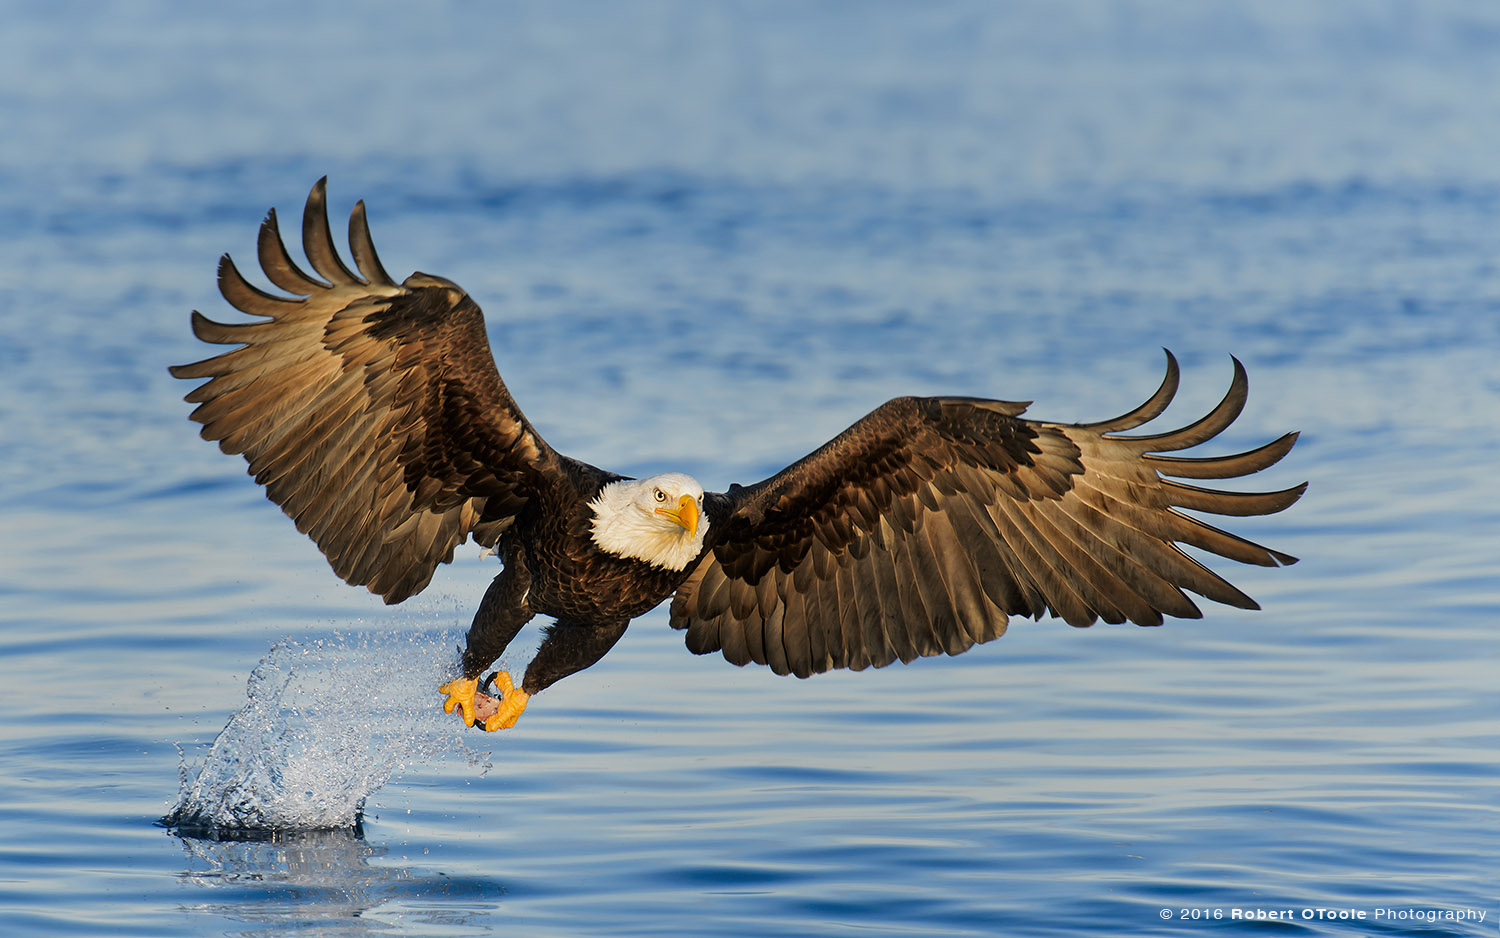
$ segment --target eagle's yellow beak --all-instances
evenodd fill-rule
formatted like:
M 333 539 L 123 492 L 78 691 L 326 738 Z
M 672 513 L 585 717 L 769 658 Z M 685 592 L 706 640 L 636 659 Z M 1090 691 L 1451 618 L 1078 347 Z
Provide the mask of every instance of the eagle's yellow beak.
M 674 509 L 662 507 L 654 509 L 656 513 L 665 516 L 685 529 L 691 537 L 695 535 L 700 519 L 700 509 L 692 495 L 684 494 L 679 499 L 678 507 Z

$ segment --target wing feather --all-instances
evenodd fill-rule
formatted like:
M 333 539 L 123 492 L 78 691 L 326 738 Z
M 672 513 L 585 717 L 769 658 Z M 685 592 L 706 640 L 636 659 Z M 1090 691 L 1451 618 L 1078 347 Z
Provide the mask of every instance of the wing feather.
M 1152 453 L 1145 454 L 1142 459 L 1160 474 L 1177 478 L 1198 478 L 1221 479 L 1239 477 L 1261 471 L 1275 464 L 1288 454 L 1299 437 L 1296 432 L 1286 434 L 1277 440 L 1247 452 L 1222 457 L 1192 458 L 1165 456 Z
M 765 616 L 763 648 L 766 656 L 766 664 L 771 667 L 774 673 L 784 675 L 791 673 L 786 652 L 785 638 L 782 627 L 786 611 L 786 603 L 776 602 Z
M 801 597 L 804 605 L 802 613 L 806 621 L 809 652 L 807 675 L 796 672 L 799 676 L 809 676 L 838 666 L 842 660 L 838 633 L 837 610 L 827 613 L 823 611 L 824 598 L 832 584 L 827 580 L 812 579 L 804 590 L 794 590 L 795 594 Z M 804 564 L 815 568 L 815 563 L 810 556 Z
M 1123 586 L 1107 565 L 1108 553 L 1100 544 L 1081 544 L 1062 530 L 1067 515 L 1046 511 L 1035 502 L 1023 502 L 1012 506 L 1035 533 L 1034 542 L 1047 563 L 1067 584 L 1080 601 L 1080 621 L 1069 624 L 1090 625 L 1096 618 L 1115 625 L 1127 619 L 1117 599 L 1117 590 Z
M 964 620 L 960 623 L 970 644 L 986 642 L 998 636 L 999 632 L 993 632 L 998 612 L 999 630 L 1003 631 L 1005 619 L 1004 609 L 1029 609 L 1032 605 L 1022 594 L 1017 584 L 1017 578 L 1000 546 L 1001 538 L 991 518 L 982 506 L 969 500 L 954 500 L 947 508 L 949 519 L 961 544 L 966 545 L 968 558 L 974 566 L 977 582 L 985 595 L 985 617 L 977 620 Z
M 278 296 L 250 284 L 227 255 L 219 263 L 218 286 L 230 305 L 257 320 L 224 324 L 193 312 L 192 331 L 203 342 L 236 347 L 205 360 L 170 369 L 180 379 L 207 379 L 186 395 L 204 438 L 247 460 L 248 471 L 323 552 L 338 575 L 395 603 L 425 587 L 438 564 L 452 559 L 454 547 L 469 537 L 493 547 L 519 507 L 555 481 L 560 460 L 519 411 L 495 368 L 479 307 L 457 286 L 440 278 L 415 273 L 399 286 L 389 277 L 374 248 L 363 202 L 351 212 L 348 239 L 356 270 L 344 263 L 333 240 L 326 207 L 326 179 L 313 186 L 303 215 L 302 244 L 314 277 L 293 261 L 282 240 L 275 211 L 268 212 L 257 239 L 257 258 L 268 280 L 293 296 Z
M 785 610 L 782 620 L 784 658 L 790 672 L 802 678 L 813 674 L 812 666 L 813 655 L 810 638 L 811 627 L 807 613 L 808 593 L 792 587 L 784 596 Z
M 959 654 L 973 643 L 962 623 L 984 621 L 988 604 L 976 580 L 977 572 L 951 524 L 949 512 L 940 512 L 931 516 L 923 526 L 922 533 L 929 549 L 924 551 L 920 543 L 914 545 L 913 555 L 930 565 L 930 571 L 919 575 L 919 584 L 936 575 L 945 586 L 941 615 L 929 621 L 931 640 L 922 646 L 922 655 L 928 656 L 944 653 Z
M 1218 405 L 1203 417 L 1184 427 L 1161 434 L 1129 437 L 1112 437 L 1113 441 L 1122 442 L 1140 453 L 1169 451 L 1186 449 L 1212 439 L 1229 426 L 1241 413 L 1248 397 L 1248 376 L 1241 362 L 1232 356 L 1234 372 L 1230 388 Z M 1085 425 L 1085 429 L 1097 429 Z
M 257 242 L 257 258 L 263 271 L 275 286 L 301 297 L 313 296 L 322 290 L 329 289 L 330 285 L 309 276 L 293 261 L 280 234 L 276 211 L 272 207 L 262 223 Z
M 877 529 L 882 535 L 872 547 L 867 562 L 869 578 L 873 585 L 873 602 L 878 630 L 891 645 L 900 661 L 908 662 L 918 657 L 924 644 L 923 637 L 918 630 L 928 628 L 925 621 L 911 621 L 905 616 L 897 582 L 893 556 L 894 536 L 887 525 Z
M 373 243 L 367 220 L 365 203 L 361 199 L 356 204 L 351 214 L 348 236 L 352 255 L 359 270 L 367 282 L 380 285 L 395 286 L 394 282 L 381 263 Z
M 365 282 L 348 269 L 340 257 L 333 240 L 326 204 L 326 177 L 313 186 L 303 216 L 303 240 L 304 250 L 314 270 L 333 285 L 350 286 L 368 286 Z
M 856 669 L 963 650 L 1003 635 L 1009 615 L 1055 615 L 1078 627 L 1100 620 L 1157 626 L 1168 616 L 1195 618 L 1202 614 L 1188 592 L 1231 606 L 1256 608 L 1253 600 L 1179 547 L 1189 545 L 1231 560 L 1270 567 L 1296 561 L 1185 513 L 1250 517 L 1284 511 L 1302 495 L 1306 484 L 1271 492 L 1229 492 L 1174 480 L 1236 478 L 1269 468 L 1291 451 L 1294 433 L 1247 452 L 1209 457 L 1163 455 L 1203 444 L 1224 431 L 1242 411 L 1248 396 L 1248 377 L 1237 359 L 1227 394 L 1204 417 L 1164 434 L 1123 435 L 1163 414 L 1177 391 L 1181 369 L 1168 351 L 1166 376 L 1149 400 L 1116 418 L 1087 424 L 1057 424 L 1024 419 L 1025 404 L 967 398 L 899 398 L 886 403 L 815 452 L 765 481 L 705 501 L 710 517 L 709 550 L 671 603 L 672 625 L 688 631 L 688 647 L 697 654 L 720 651 L 733 662 L 762 661 L 799 675 L 841 667 Z M 769 643 L 778 636 L 783 647 L 773 654 Z
M 920 530 L 900 532 L 891 545 L 892 586 L 896 598 L 892 606 L 913 641 L 929 646 L 938 636 L 933 623 L 935 617 L 929 610 L 916 574 L 923 551 L 913 551 L 913 544 L 921 535 Z
M 870 667 L 873 661 L 887 658 L 894 660 L 894 654 L 888 654 L 889 649 L 882 636 L 866 634 L 864 616 L 861 606 L 861 591 L 855 579 L 857 566 L 851 554 L 846 554 L 836 573 L 836 584 L 840 617 L 840 629 L 844 645 L 847 668 L 857 671 Z
M 1167 368 L 1162 382 L 1153 395 L 1136 408 L 1115 418 L 1090 424 L 1090 428 L 1099 433 L 1117 432 L 1136 428 L 1161 415 L 1166 409 L 1174 398 L 1179 386 L 1180 376 L 1180 368 L 1177 360 L 1170 350 L 1164 350 L 1167 358 Z
M 1022 513 L 1020 506 L 1027 503 L 1016 501 L 1001 501 L 990 507 L 991 511 L 1011 548 L 1018 556 L 1026 572 L 1037 584 L 1052 613 L 1072 625 L 1085 625 L 1091 621 L 1091 611 L 1078 592 L 1082 585 L 1073 582 L 1064 563 L 1049 547 L 1030 521 Z
M 844 578 L 842 559 L 834 559 L 833 565 L 826 578 L 820 580 L 815 588 L 819 594 L 819 613 L 826 624 L 832 667 L 860 670 L 854 663 L 854 649 L 862 646 L 853 639 L 855 610 L 854 601 Z M 834 556 L 820 550 L 815 556 Z M 711 553 L 706 562 L 714 563 Z

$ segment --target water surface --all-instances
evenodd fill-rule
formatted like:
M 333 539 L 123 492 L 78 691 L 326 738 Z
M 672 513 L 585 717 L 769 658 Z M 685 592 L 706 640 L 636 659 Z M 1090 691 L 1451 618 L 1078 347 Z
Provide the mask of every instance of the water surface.
M 0 38 L 0 724 L 0 932 L 9 935 L 659 935 L 1495 934 L 1496 805 L 1500 349 L 1500 17 L 1467 3 L 798 4 L 368 5 L 360 11 L 277 2 L 246 11 L 22 3 Z M 807 452 L 889 396 L 941 392 L 1034 401 L 1033 416 L 1085 421 L 1127 410 L 1155 389 L 1167 346 L 1184 362 L 1183 390 L 1165 422 L 1193 420 L 1224 393 L 1234 353 L 1251 372 L 1251 403 L 1218 452 L 1303 430 L 1297 450 L 1253 488 L 1312 482 L 1295 509 L 1232 527 L 1305 559 L 1287 570 L 1225 570 L 1265 607 L 1148 629 L 1023 622 L 965 657 L 799 681 L 686 654 L 661 609 L 640 620 L 606 661 L 548 691 L 506 735 L 462 734 L 427 700 L 496 563 L 467 547 L 422 596 L 394 609 L 344 585 L 232 461 L 197 439 L 166 365 L 203 356 L 186 329 L 189 308 L 222 315 L 211 273 L 226 249 L 250 266 L 256 223 L 271 204 L 293 220 L 311 182 L 327 172 L 335 214 L 365 198 L 386 267 L 451 276 L 484 305 L 502 374 L 531 419 L 559 450 L 626 473 L 688 470 L 714 489 L 760 478 Z M 335 827 L 240 842 L 176 834 L 158 825 L 216 744 L 261 770 L 256 800 Z M 1292 910 L 1291 922 L 1243 921 L 1255 910 Z

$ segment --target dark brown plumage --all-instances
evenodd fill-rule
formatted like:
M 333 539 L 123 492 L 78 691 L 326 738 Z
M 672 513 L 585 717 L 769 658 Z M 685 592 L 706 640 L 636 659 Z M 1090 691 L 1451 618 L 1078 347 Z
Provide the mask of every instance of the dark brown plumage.
M 1305 486 L 1264 493 L 1223 492 L 1173 480 L 1237 478 L 1272 466 L 1294 446 L 1295 433 L 1244 454 L 1202 458 L 1165 455 L 1206 442 L 1229 426 L 1244 406 L 1248 381 L 1238 360 L 1229 393 L 1206 417 L 1177 431 L 1147 436 L 1122 435 L 1163 413 L 1178 387 L 1178 365 L 1169 352 L 1166 379 L 1149 401 L 1116 419 L 1087 425 L 1025 420 L 1023 404 L 967 398 L 895 398 L 819 449 L 762 483 L 706 495 L 687 477 L 680 512 L 658 507 L 656 522 L 700 549 L 681 567 L 603 548 L 604 487 L 623 478 L 554 452 L 521 413 L 496 370 L 479 307 L 452 282 L 418 272 L 397 285 L 377 259 L 361 202 L 350 217 L 349 242 L 357 271 L 344 266 L 332 241 L 322 180 L 309 195 L 301 234 L 314 277 L 287 256 L 273 210 L 262 225 L 257 254 L 268 279 L 293 297 L 276 296 L 249 285 L 226 255 L 220 263 L 219 288 L 233 307 L 264 320 L 230 326 L 192 314 L 197 338 L 238 348 L 171 372 L 181 378 L 208 379 L 188 395 L 204 437 L 247 459 L 251 475 L 321 549 L 340 578 L 397 602 L 419 591 L 466 537 L 499 550 L 505 565 L 475 616 L 456 706 L 525 622 L 538 613 L 559 618 L 526 674 L 518 700 L 599 659 L 634 618 L 671 595 L 671 625 L 685 630 L 688 649 L 803 677 L 834 668 L 858 669 L 967 649 L 1003 634 L 1008 616 L 1056 614 L 1072 625 L 1130 621 L 1144 625 L 1202 614 L 1186 592 L 1234 606 L 1255 609 L 1253 600 L 1178 548 L 1183 543 L 1244 563 L 1272 566 L 1296 559 L 1208 525 L 1178 509 L 1232 516 L 1277 513 L 1297 500 Z M 618 490 L 646 492 L 650 479 Z

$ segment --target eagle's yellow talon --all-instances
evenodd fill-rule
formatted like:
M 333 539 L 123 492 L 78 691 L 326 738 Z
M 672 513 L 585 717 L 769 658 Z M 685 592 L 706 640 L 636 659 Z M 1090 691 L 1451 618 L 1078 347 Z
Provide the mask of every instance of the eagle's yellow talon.
M 442 706 L 446 714 L 458 709 L 465 725 L 471 727 L 477 724 L 485 731 L 493 731 L 512 727 L 526 708 L 530 695 L 525 691 L 515 687 L 509 673 L 499 670 L 487 680 L 493 683 L 494 697 L 479 691 L 479 681 L 475 679 L 455 679 L 439 687 L 438 692 L 448 695 Z
M 459 678 L 440 686 L 437 691 L 447 695 L 443 705 L 444 713 L 451 713 L 458 707 L 466 726 L 473 726 L 475 721 L 475 705 L 474 698 L 478 685 L 478 679 L 465 679 Z
M 508 675 L 504 675 L 504 680 L 496 682 L 502 691 L 502 698 L 497 712 L 486 719 L 482 726 L 487 732 L 513 727 L 521 714 L 525 711 L 530 695 L 522 689 L 512 687 Z

